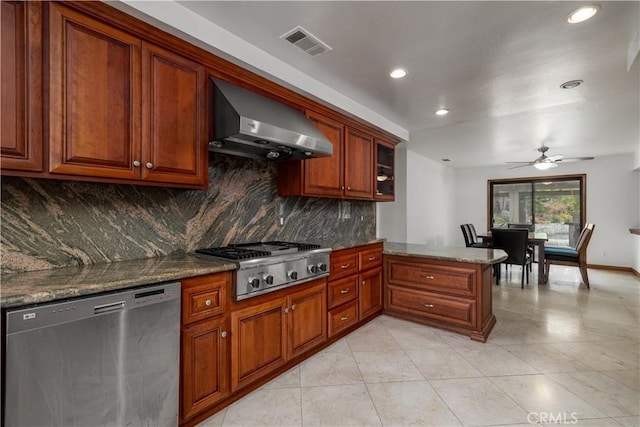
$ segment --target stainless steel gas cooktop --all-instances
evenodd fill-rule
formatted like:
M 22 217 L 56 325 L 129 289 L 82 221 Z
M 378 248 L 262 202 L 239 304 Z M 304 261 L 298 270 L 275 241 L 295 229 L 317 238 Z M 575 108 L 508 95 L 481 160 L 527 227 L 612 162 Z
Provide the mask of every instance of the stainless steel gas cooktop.
M 275 241 L 237 244 L 196 250 L 197 256 L 234 261 L 237 265 L 237 269 L 234 274 L 235 292 L 236 301 L 244 299 L 327 276 L 329 272 L 329 260 L 330 248 L 323 248 L 319 245 L 303 243 Z

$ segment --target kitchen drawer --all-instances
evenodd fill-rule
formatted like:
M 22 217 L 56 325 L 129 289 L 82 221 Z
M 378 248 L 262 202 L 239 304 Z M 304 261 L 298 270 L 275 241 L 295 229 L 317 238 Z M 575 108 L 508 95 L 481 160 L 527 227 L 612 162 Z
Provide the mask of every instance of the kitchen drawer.
M 182 281 L 182 321 L 183 325 L 225 313 L 226 309 L 226 295 L 227 289 L 231 284 L 231 277 L 229 273 L 221 273 L 219 274 L 209 275 L 186 279 Z
M 330 309 L 328 320 L 328 332 L 329 338 L 344 329 L 357 323 L 358 319 L 358 300 L 353 301 L 348 303 L 331 310 Z
M 352 300 L 356 299 L 358 296 L 358 275 L 354 275 L 345 278 L 329 282 L 328 299 L 328 308 L 333 308 Z
M 387 293 L 388 300 L 387 305 L 388 309 L 401 312 L 441 321 L 445 323 L 453 324 L 466 327 L 474 327 L 476 305 L 475 301 L 435 294 L 427 292 L 393 286 L 387 286 Z
M 353 253 L 339 254 L 341 253 L 336 254 L 332 253 L 330 260 L 330 280 L 358 273 L 358 252 L 351 252 Z
M 388 264 L 387 280 L 389 284 L 393 284 L 413 287 L 425 290 L 439 292 L 467 297 L 474 297 L 476 294 L 476 274 L 475 269 L 467 269 L 460 267 L 453 267 L 425 264 L 407 263 L 393 259 Z
M 382 250 L 381 246 L 376 248 L 363 251 L 359 252 L 359 267 L 360 271 L 362 271 L 373 268 L 381 266 L 382 262 Z

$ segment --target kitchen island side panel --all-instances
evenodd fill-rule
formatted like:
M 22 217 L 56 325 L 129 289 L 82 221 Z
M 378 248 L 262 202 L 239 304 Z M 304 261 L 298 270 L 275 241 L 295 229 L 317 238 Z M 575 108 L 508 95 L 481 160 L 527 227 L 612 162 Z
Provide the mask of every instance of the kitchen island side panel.
M 10 177 L 3 177 L 1 184 L 1 272 L 16 272 L 154 257 L 193 251 L 198 248 L 262 240 L 280 240 L 316 242 L 329 247 L 365 244 L 375 239 L 375 206 L 373 202 L 301 197 L 277 197 L 277 169 L 274 163 L 210 153 L 208 190 L 193 190 Z

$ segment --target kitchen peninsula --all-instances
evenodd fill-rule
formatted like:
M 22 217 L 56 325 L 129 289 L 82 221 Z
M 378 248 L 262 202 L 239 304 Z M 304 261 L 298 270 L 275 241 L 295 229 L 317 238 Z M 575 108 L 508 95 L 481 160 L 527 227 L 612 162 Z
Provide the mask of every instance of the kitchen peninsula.
M 495 249 L 445 247 L 435 247 L 417 244 L 386 242 L 384 246 L 384 313 L 409 320 L 467 335 L 473 340 L 485 342 L 497 320 L 492 312 L 492 265 L 503 261 L 507 256 L 503 250 Z

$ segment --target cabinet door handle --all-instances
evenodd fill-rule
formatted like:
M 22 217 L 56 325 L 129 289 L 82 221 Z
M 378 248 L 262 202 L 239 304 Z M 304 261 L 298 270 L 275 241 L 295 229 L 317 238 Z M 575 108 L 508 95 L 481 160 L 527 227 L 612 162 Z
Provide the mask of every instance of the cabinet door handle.
M 146 168 L 148 169 L 152 169 L 153 167 L 153 163 L 149 162 L 146 163 Z
M 222 331 L 221 336 L 223 338 L 225 338 L 227 336 L 227 332 L 226 331 Z
M 341 292 L 339 293 L 343 294 L 347 294 L 350 290 L 348 287 L 347 289 L 341 290 Z
M 376 259 L 375 255 L 374 257 L 369 257 L 368 260 L 371 261 L 376 260 Z
M 294 311 L 296 308 L 296 304 L 294 304 L 291 306 L 291 310 Z
M 427 308 L 433 308 L 434 306 L 433 304 L 423 303 L 422 305 Z
M 432 280 L 434 279 L 434 276 L 432 275 L 422 275 L 421 277 Z
M 134 160 L 133 162 L 133 166 L 135 167 L 139 167 L 141 166 L 141 162 L 137 160 Z
M 342 316 L 341 319 L 341 321 L 345 321 L 349 319 L 349 316 Z
M 348 185 L 347 190 L 351 190 L 351 187 L 349 186 Z
M 211 307 L 212 301 L 209 299 L 207 299 L 205 302 L 205 306 L 209 307 L 210 305 Z
M 289 308 L 288 307 L 284 309 L 285 314 L 288 314 L 289 312 Z
M 366 283 L 366 282 L 364 279 L 362 282 L 362 285 L 365 285 Z
M 341 269 L 345 269 L 350 267 L 350 264 L 344 264 L 346 265 L 342 265 L 341 268 Z

